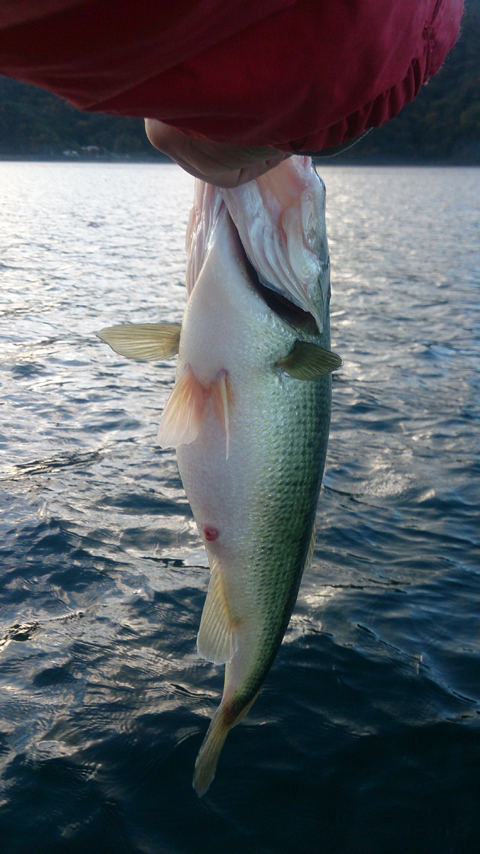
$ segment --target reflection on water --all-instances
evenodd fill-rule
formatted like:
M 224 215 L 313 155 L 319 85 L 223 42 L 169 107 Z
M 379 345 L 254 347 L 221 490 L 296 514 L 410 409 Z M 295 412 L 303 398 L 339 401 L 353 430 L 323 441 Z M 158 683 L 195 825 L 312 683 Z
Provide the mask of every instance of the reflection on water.
M 158 420 L 173 381 L 174 364 L 131 363 L 106 350 L 93 334 L 104 325 L 181 318 L 183 309 L 184 237 L 193 181 L 174 166 L 136 165 L 1 163 L 0 282 L 0 382 L 2 386 L 0 572 L 0 829 L 4 854 L 39 854 L 93 852 L 314 854 L 469 853 L 478 849 L 480 770 L 479 523 L 480 322 L 479 169 L 449 169 L 321 167 L 327 188 L 333 287 L 332 346 L 344 359 L 344 369 L 334 377 L 333 419 L 314 558 L 279 656 L 249 717 L 229 738 L 214 785 L 201 803 L 190 788 L 194 759 L 221 690 L 223 671 L 195 656 L 195 640 L 208 579 L 207 564 L 171 453 L 155 445 Z

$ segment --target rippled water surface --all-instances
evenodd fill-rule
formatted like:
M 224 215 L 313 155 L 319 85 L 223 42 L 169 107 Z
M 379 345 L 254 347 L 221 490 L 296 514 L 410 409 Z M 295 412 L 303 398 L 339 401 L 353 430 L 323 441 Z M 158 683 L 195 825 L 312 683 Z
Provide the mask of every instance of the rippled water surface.
M 97 329 L 114 323 L 181 319 L 184 302 L 184 237 L 193 181 L 172 165 L 0 163 L 0 481 L 0 849 L 3 854 L 339 854 L 466 854 L 480 850 L 480 169 L 325 167 L 332 271 L 332 347 L 345 361 L 334 381 L 333 417 L 315 549 L 285 641 L 254 708 L 227 741 L 213 787 L 201 802 L 190 787 L 194 760 L 224 682 L 222 670 L 196 657 L 195 639 L 208 580 L 207 564 L 171 451 L 160 450 L 155 440 L 160 415 L 173 381 L 174 363 L 133 363 L 116 356 L 93 335 Z

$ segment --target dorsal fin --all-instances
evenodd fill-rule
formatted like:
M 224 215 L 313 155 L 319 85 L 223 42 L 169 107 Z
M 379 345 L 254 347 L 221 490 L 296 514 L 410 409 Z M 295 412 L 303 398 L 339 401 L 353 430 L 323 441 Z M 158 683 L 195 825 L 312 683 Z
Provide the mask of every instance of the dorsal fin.
M 190 366 L 186 365 L 184 372 L 181 377 L 177 380 L 163 412 L 157 436 L 159 444 L 164 448 L 169 447 L 175 448 L 183 444 L 189 444 L 195 440 L 199 432 L 206 395 L 206 390 L 196 378 Z
M 214 412 L 217 419 L 225 432 L 226 440 L 226 459 L 229 459 L 230 445 L 230 411 L 232 394 L 227 372 L 223 368 L 218 374 L 211 386 L 210 391 Z
M 305 563 L 305 570 L 309 565 L 312 558 L 314 549 L 316 536 L 316 521 L 315 519 L 313 526 L 309 547 Z
M 289 375 L 297 379 L 309 381 L 316 380 L 341 367 L 342 363 L 342 359 L 336 354 L 322 347 L 318 344 L 297 340 L 288 356 L 277 363 L 277 365 L 287 372 Z
M 222 572 L 219 564 L 215 561 L 212 566 L 209 587 L 202 615 L 197 641 L 197 650 L 202 657 L 216 664 L 220 664 L 230 661 L 238 647 L 238 642 L 235 622 L 232 616 L 228 601 Z
M 120 355 L 140 361 L 161 360 L 172 358 L 178 353 L 181 329 L 181 324 L 164 322 L 160 323 L 127 324 L 104 328 L 97 333 L 97 337 L 106 342 L 114 351 Z

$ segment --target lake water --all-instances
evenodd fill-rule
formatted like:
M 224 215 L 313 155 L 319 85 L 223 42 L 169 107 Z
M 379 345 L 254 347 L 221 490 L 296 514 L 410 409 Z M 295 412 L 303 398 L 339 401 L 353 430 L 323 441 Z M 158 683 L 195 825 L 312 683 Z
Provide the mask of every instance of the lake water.
M 174 363 L 133 363 L 116 356 L 93 334 L 103 326 L 128 321 L 181 320 L 184 303 L 184 235 L 194 182 L 173 165 L 4 163 L 0 163 L 0 502 L 0 849 L 3 854 L 382 854 L 469 854 L 480 850 L 480 169 L 321 167 L 326 186 L 332 270 L 332 348 L 344 358 L 344 369 L 334 376 L 332 424 L 315 550 L 283 645 L 250 716 L 229 735 L 211 791 L 200 801 L 190 787 L 195 757 L 222 690 L 223 670 L 197 657 L 194 643 L 208 581 L 207 564 L 172 454 L 156 446 L 156 429 L 174 377 Z

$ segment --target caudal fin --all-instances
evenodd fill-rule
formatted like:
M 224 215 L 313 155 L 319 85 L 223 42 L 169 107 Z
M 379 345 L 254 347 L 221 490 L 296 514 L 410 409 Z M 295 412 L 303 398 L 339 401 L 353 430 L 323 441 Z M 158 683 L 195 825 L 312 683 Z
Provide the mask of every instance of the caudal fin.
M 193 786 L 198 796 L 201 797 L 205 794 L 214 778 L 219 757 L 225 741 L 232 724 L 225 721 L 225 707 L 220 705 L 211 722 L 208 730 L 197 757 L 195 767 L 193 782 Z
M 250 710 L 258 695 L 258 691 L 234 718 L 232 715 L 232 707 L 223 703 L 218 708 L 212 720 L 196 760 L 193 782 L 193 786 L 198 796 L 202 797 L 207 791 L 214 778 L 219 757 L 230 729 L 238 724 Z

